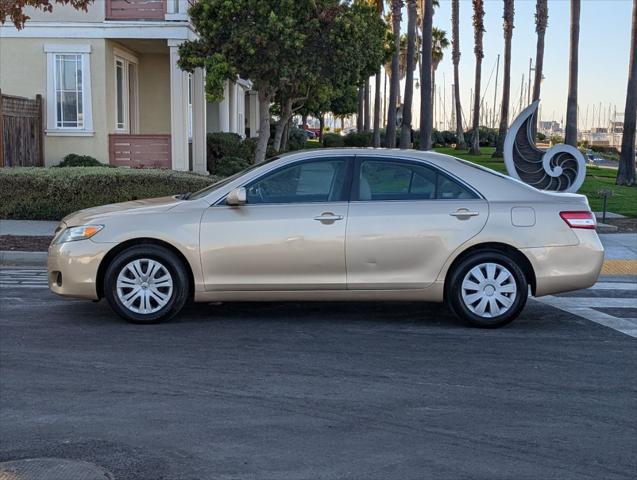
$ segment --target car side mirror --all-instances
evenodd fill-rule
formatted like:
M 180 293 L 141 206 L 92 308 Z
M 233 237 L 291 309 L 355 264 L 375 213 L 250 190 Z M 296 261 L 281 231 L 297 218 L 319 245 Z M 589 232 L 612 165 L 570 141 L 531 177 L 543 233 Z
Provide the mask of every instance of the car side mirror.
M 245 187 L 239 187 L 234 189 L 227 195 L 226 200 L 226 204 L 230 206 L 241 206 L 246 204 L 247 200 L 247 193 Z

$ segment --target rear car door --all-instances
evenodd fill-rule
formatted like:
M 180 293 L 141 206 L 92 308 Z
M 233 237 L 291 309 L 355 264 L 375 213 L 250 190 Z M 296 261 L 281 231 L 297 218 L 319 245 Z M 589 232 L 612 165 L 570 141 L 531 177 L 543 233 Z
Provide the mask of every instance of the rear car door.
M 349 289 L 412 289 L 425 288 L 435 281 L 445 262 L 453 251 L 478 233 L 486 223 L 488 212 L 488 203 L 469 186 L 438 169 L 421 161 L 369 156 L 357 158 L 353 176 L 352 197 L 349 211 L 346 238 L 347 284 Z

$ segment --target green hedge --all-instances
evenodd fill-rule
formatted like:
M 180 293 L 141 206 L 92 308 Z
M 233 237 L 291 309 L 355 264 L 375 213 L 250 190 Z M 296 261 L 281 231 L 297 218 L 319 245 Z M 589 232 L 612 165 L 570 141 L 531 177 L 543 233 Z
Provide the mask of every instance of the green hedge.
M 344 137 L 339 134 L 329 133 L 324 133 L 323 135 L 322 142 L 324 147 L 329 148 L 340 147 L 344 147 Z
M 170 195 L 198 190 L 214 182 L 214 178 L 186 172 L 175 172 L 170 170 L 85 167 L 48 168 L 28 167 L 24 168 L 0 168 L 0 190 L 2 197 L 0 204 L 0 218 L 43 220 L 58 220 L 68 214 L 81 209 L 117 202 Z

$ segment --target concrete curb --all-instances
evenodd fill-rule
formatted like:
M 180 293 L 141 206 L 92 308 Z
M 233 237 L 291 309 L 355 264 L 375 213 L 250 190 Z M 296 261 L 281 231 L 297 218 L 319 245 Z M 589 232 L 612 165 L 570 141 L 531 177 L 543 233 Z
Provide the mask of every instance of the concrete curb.
M 46 252 L 13 251 L 0 251 L 0 266 L 33 266 L 46 267 L 48 253 Z

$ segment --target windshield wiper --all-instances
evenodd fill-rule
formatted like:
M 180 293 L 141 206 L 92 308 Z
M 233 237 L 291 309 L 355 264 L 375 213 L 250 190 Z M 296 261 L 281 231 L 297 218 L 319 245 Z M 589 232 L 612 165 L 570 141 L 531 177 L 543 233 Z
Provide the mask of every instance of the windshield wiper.
M 181 193 L 177 195 L 176 196 L 177 199 L 184 200 L 188 200 L 192 194 L 192 192 L 188 192 L 186 193 Z

